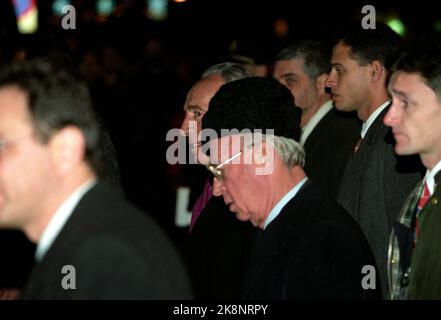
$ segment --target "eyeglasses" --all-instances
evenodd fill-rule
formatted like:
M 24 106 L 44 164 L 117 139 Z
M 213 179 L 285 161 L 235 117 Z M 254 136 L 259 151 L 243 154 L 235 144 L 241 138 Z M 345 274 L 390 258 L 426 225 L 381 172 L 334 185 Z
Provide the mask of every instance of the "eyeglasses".
M 242 155 L 242 151 L 240 151 L 240 152 L 229 158 L 223 162 L 217 165 L 211 164 L 213 163 L 208 163 L 206 166 L 207 169 L 213 174 L 215 178 L 221 181 L 224 179 L 223 169 L 222 168 L 224 165 L 238 157 L 241 153 Z
M 33 133 L 29 133 L 23 136 L 18 137 L 11 139 L 4 140 L 0 139 L 0 153 L 5 152 L 3 151 L 7 148 L 6 147 L 12 144 L 21 140 L 23 140 L 31 136 L 33 136 Z

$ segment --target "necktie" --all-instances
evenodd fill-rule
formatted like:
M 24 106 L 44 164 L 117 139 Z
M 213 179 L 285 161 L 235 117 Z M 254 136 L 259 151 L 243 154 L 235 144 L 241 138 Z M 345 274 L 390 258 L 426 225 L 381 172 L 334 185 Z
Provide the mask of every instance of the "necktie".
M 421 195 L 420 199 L 418 203 L 416 215 L 415 234 L 415 243 L 418 238 L 420 231 L 420 227 L 419 218 L 421 210 L 423 209 L 430 197 L 431 196 L 427 183 L 425 183 L 424 186 L 423 191 Z
M 354 157 L 357 152 L 363 140 L 364 139 L 360 136 L 356 142 L 353 146 L 352 154 Z
M 192 213 L 190 227 L 190 233 L 197 219 L 201 213 L 210 199 L 212 195 L 212 186 L 209 179 L 207 179 L 206 183 L 203 190 L 201 194 L 197 200 L 193 208 Z

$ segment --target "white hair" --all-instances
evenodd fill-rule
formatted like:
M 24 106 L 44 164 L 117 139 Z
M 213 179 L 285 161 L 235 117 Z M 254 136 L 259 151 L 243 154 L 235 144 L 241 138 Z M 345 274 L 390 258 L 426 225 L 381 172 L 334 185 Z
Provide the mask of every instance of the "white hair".
M 207 78 L 212 75 L 220 75 L 225 82 L 226 83 L 245 78 L 253 76 L 242 64 L 231 62 L 225 62 L 223 63 L 217 64 L 210 67 L 202 73 L 201 79 Z
M 305 162 L 305 155 L 304 148 L 300 144 L 300 143 L 292 139 L 280 136 L 266 136 L 265 141 L 273 146 L 273 147 L 278 154 L 284 164 L 288 168 L 292 168 L 296 166 L 303 167 Z
M 275 135 L 258 133 L 254 132 L 255 133 L 247 133 L 241 134 L 245 139 L 245 140 L 253 143 L 249 144 L 248 142 L 248 146 L 256 146 L 263 142 L 269 143 L 274 149 L 277 153 L 281 159 L 284 165 L 288 168 L 292 168 L 296 166 L 303 167 L 305 162 L 305 153 L 304 149 L 301 144 L 293 139 Z

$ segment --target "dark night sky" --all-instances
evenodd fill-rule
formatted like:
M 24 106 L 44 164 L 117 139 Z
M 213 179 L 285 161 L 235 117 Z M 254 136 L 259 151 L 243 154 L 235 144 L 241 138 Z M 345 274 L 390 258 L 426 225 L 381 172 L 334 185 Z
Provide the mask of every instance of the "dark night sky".
M 361 15 L 361 9 L 363 5 L 368 4 L 374 5 L 379 16 L 386 14 L 398 13 L 403 21 L 408 27 L 410 36 L 433 32 L 433 20 L 441 19 L 441 15 L 435 8 L 434 2 L 420 1 L 411 3 L 399 1 L 353 1 L 349 2 L 327 1 L 299 1 L 291 0 L 285 1 L 275 0 L 269 1 L 209 0 L 188 0 L 184 3 L 175 3 L 170 1 L 169 19 L 165 22 L 149 24 L 146 28 L 145 22 L 139 23 L 144 25 L 137 30 L 136 23 L 137 19 L 127 18 L 125 22 L 121 17 L 112 32 L 119 33 L 122 37 L 135 36 L 143 32 L 153 32 L 162 38 L 167 39 L 174 50 L 212 52 L 223 50 L 233 40 L 239 40 L 251 47 L 266 48 L 267 51 L 276 50 L 290 40 L 298 38 L 329 38 L 336 27 L 342 22 Z M 14 37 L 14 19 L 10 0 L 2 0 L 0 4 L 0 39 L 6 37 Z M 285 18 L 289 24 L 289 32 L 284 39 L 279 39 L 274 36 L 273 29 L 273 23 L 278 18 Z M 40 1 L 40 26 L 45 29 L 50 13 L 50 1 Z M 79 8 L 77 13 L 81 15 L 82 7 L 93 6 L 94 1 L 73 1 Z M 78 29 L 85 29 L 83 22 L 79 19 L 77 23 Z M 139 1 L 140 6 L 146 1 Z

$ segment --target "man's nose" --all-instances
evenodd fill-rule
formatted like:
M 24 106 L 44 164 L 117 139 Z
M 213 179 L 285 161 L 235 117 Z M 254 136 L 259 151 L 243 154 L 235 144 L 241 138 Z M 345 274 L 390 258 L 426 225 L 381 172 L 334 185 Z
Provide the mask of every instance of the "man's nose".
M 181 125 L 181 128 L 180 129 L 184 131 L 185 135 L 188 136 L 189 134 L 189 122 L 190 118 L 188 112 L 187 114 L 186 112 L 185 117 Z
M 385 116 L 383 121 L 386 126 L 393 127 L 399 124 L 400 119 L 400 115 L 399 108 L 396 103 L 391 102 L 393 103 L 392 104 Z
M 331 89 L 335 87 L 336 82 L 335 78 L 334 71 L 331 71 L 325 80 L 325 87 L 327 88 L 331 88 Z

